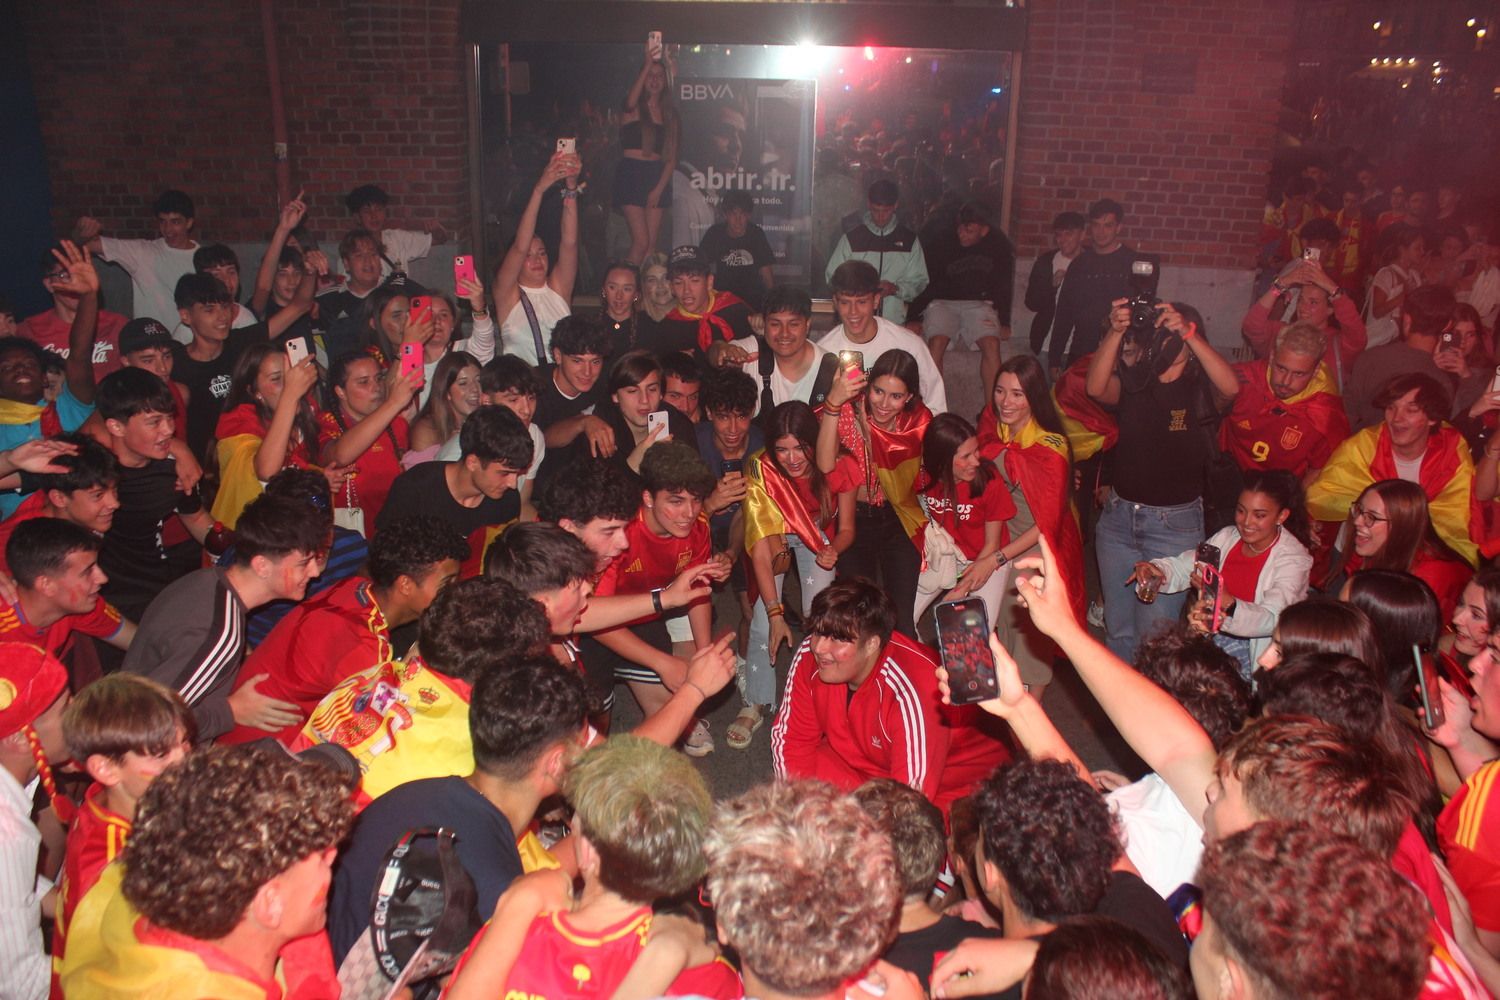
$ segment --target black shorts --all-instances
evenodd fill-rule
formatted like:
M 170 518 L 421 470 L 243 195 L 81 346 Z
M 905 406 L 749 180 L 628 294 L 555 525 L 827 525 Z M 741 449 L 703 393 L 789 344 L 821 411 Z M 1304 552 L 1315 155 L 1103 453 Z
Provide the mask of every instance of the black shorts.
M 661 160 L 641 160 L 622 157 L 617 166 L 614 177 L 613 203 L 615 207 L 630 206 L 645 207 L 648 197 L 659 181 L 664 164 Z M 672 184 L 670 178 L 661 195 L 657 208 L 667 208 L 671 206 Z

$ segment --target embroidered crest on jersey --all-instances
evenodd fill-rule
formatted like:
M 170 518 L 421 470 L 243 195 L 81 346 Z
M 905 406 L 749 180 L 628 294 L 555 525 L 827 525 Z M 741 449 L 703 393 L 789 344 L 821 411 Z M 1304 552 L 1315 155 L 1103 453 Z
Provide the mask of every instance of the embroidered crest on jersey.
M 1298 428 L 1294 426 L 1285 428 L 1280 439 L 1280 445 L 1282 449 L 1289 451 L 1295 450 L 1302 439 L 1303 435 L 1302 431 Z

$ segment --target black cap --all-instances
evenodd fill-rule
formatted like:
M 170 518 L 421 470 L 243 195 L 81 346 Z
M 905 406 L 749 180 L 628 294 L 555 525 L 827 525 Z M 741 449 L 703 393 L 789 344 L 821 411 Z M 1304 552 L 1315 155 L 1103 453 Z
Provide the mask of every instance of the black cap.
M 129 320 L 121 330 L 119 337 L 119 349 L 122 354 L 158 347 L 171 347 L 173 340 L 171 334 L 165 325 L 154 319 L 146 317 Z
M 711 265 L 707 256 L 697 246 L 689 245 L 683 245 L 674 248 L 670 253 L 668 271 L 670 275 L 693 272 L 707 274 L 712 270 Z

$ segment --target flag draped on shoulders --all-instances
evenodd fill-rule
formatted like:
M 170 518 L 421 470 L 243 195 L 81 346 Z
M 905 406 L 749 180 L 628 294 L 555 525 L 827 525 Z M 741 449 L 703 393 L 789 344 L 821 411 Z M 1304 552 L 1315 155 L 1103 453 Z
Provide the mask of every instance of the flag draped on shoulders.
M 55 404 L 32 404 L 6 399 L 0 399 L 0 426 L 22 426 L 40 421 L 40 429 L 42 437 L 53 437 L 64 432 Z
M 1009 481 L 1018 483 L 1041 535 L 1047 540 L 1063 578 L 1067 581 L 1074 612 L 1080 623 L 1084 620 L 1084 574 L 1081 533 L 1070 498 L 1071 474 L 1067 441 L 1064 436 L 1045 430 L 1034 418 L 1016 435 L 1000 422 L 991 403 L 980 415 L 978 433 L 981 457 L 1000 466 Z
M 232 530 L 245 507 L 263 492 L 263 486 L 255 470 L 255 459 L 267 429 L 254 404 L 246 403 L 222 413 L 214 430 L 220 473 L 220 487 L 212 508 L 212 516 Z M 305 468 L 310 466 L 298 448 L 290 448 L 287 457 L 287 465 Z
M 666 319 L 682 321 L 698 321 L 697 341 L 699 349 L 705 352 L 715 340 L 734 340 L 737 335 L 728 321 L 716 313 L 731 306 L 744 303 L 742 299 L 730 292 L 716 290 L 711 295 L 708 307 L 703 313 L 691 313 L 679 306 L 674 307 L 667 315 Z
M 1325 465 L 1337 445 L 1349 436 L 1349 424 L 1338 388 L 1326 365 L 1320 365 L 1306 388 L 1287 399 L 1278 399 L 1270 385 L 1269 362 L 1263 359 L 1233 366 L 1241 388 L 1220 427 L 1219 444 L 1242 470 L 1279 469 L 1300 477 Z
M 1059 411 L 1075 461 L 1084 461 L 1113 447 L 1118 439 L 1118 426 L 1113 416 L 1088 395 L 1086 388 L 1086 375 L 1093 356 L 1090 352 L 1068 367 L 1058 379 L 1052 391 L 1053 400 Z
M 788 477 L 779 470 L 766 451 L 762 450 L 751 457 L 746 465 L 745 532 L 745 553 L 753 553 L 756 545 L 764 538 L 793 533 L 814 553 L 820 552 L 830 541 L 820 526 L 818 513 L 808 510 L 805 501 Z
M 1474 469 L 1467 444 L 1456 429 L 1444 422 L 1431 436 L 1419 470 L 1419 483 L 1428 499 L 1429 517 L 1440 540 L 1472 565 L 1476 563 L 1478 550 L 1469 533 Z M 1365 488 L 1378 481 L 1399 478 L 1387 427 L 1382 423 L 1357 432 L 1337 448 L 1308 492 L 1307 504 L 1310 515 L 1321 521 L 1344 521 L 1351 506 Z
M 917 496 L 917 481 L 921 468 L 923 438 L 932 418 L 932 412 L 919 400 L 911 410 L 900 413 L 890 430 L 882 430 L 872 421 L 866 421 L 869 437 L 869 468 L 866 473 L 876 479 L 880 489 L 897 514 L 907 537 L 917 543 L 920 530 L 928 522 Z M 839 437 L 842 442 L 860 434 L 852 406 L 846 405 L 839 417 Z

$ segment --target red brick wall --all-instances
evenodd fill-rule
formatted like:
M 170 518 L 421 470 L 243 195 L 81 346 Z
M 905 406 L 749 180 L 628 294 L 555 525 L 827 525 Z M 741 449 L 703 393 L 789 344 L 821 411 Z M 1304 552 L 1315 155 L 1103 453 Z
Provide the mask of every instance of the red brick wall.
M 1176 265 L 1237 268 L 1252 266 L 1287 55 L 1292 7 L 1290 0 L 1247 3 L 1238 0 L 1034 0 L 1028 6 L 1028 39 L 1022 71 L 1016 180 L 1017 242 L 1023 256 L 1051 247 L 1050 221 L 1058 211 L 1081 210 L 1091 201 L 1109 195 L 1122 203 L 1127 212 L 1125 240 Z
M 277 211 L 270 94 L 258 2 L 202 3 L 197 0 L 83 0 L 73 3 L 20 5 L 51 175 L 55 223 L 61 233 L 82 213 L 98 216 L 112 236 L 154 236 L 151 201 L 164 188 L 180 187 L 195 197 L 200 233 L 222 241 L 255 241 L 269 234 Z M 392 195 L 395 221 L 437 218 L 452 226 L 467 214 L 466 114 L 461 52 L 457 40 L 459 0 L 277 0 L 275 7 L 293 190 L 306 186 L 313 231 L 329 243 L 350 226 L 341 196 L 360 182 L 380 182 Z

